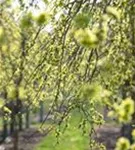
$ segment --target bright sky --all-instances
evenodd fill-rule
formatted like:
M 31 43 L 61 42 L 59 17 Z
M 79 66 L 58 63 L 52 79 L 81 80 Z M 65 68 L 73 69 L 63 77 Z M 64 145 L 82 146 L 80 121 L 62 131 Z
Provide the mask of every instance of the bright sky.
M 32 7 L 31 8 L 31 9 L 34 14 L 35 15 L 39 13 L 40 12 L 42 12 L 46 10 L 46 6 L 45 3 L 41 0 L 34 0 L 33 3 L 34 5 L 37 4 L 39 8 L 40 9 Z M 18 7 L 19 7 L 19 0 L 14 0 L 14 2 L 12 4 L 12 8 L 14 8 L 14 9 Z M 24 0 L 24 4 L 25 2 L 26 6 L 30 6 L 28 5 L 30 4 L 32 0 Z
M 40 15 L 38 14 L 45 12 L 46 10 L 46 6 L 44 1 L 43 3 L 43 0 L 24 0 L 24 4 L 25 2 L 26 6 L 30 6 L 28 5 L 33 1 L 33 4 L 37 4 L 38 6 L 38 8 L 32 7 L 30 7 L 29 12 L 30 10 L 33 14 L 35 16 Z M 20 6 L 19 1 L 20 0 L 12 0 L 12 6 L 10 6 L 14 9 L 16 9 Z M 61 15 L 64 14 L 66 15 L 67 14 L 66 10 L 62 10 L 55 15 L 55 20 L 58 21 Z M 50 22 L 47 26 L 46 24 L 45 31 L 46 31 L 50 33 L 51 31 L 52 33 L 53 27 L 51 23 Z M 7 0 L 0 0 L 0 4 L 4 2 L 5 1 Z M 17 18 L 22 14 L 17 14 L 16 18 Z M 96 1 L 97 3 L 102 1 L 103 0 L 98 0 Z M 94 0 L 91 0 L 92 3 Z

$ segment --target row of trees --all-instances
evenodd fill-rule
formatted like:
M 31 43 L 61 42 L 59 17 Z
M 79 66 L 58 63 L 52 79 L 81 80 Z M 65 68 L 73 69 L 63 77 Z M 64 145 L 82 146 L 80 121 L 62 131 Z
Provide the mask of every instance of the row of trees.
M 7 103 L 9 104 L 4 107 L 8 107 L 8 110 L 9 108 L 11 112 L 12 113 L 8 114 L 7 113 L 6 111 L 5 114 L 1 114 L 2 130 L 1 129 L 0 140 L 0 144 L 1 144 L 5 141 L 8 136 L 13 136 L 11 135 L 15 132 L 15 128 L 17 128 L 19 132 L 20 131 L 24 131 L 26 129 L 30 128 L 31 124 L 40 123 L 42 123 L 44 120 L 44 118 L 46 114 L 45 110 L 45 106 L 42 100 L 39 104 L 39 108 L 29 110 L 28 108 L 22 111 L 22 109 L 20 109 L 19 113 L 21 113 L 21 117 L 19 114 L 17 117 L 15 112 L 14 114 L 14 110 L 16 110 L 16 108 L 15 108 L 13 103 Z M 17 122 L 17 123 L 15 122 L 16 120 Z M 12 110 L 11 108 L 12 105 Z
M 117 0 L 101 0 L 48 0 L 42 1 L 28 0 L 30 1 L 19 0 L 15 2 L 11 0 L 7 1 L 2 0 L 0 8 L 0 71 L 0 90 L 1 96 L 0 105 L 3 111 L 7 114 L 13 114 L 14 122 L 18 122 L 16 120 L 17 116 L 21 117 L 22 114 L 21 109 L 25 110 L 26 108 L 37 107 L 42 99 L 44 101 L 48 100 L 50 104 L 50 108 L 46 118 L 43 122 L 44 123 L 47 117 L 52 113 L 54 120 L 51 126 L 56 126 L 56 124 L 60 127 L 62 123 L 68 121 L 70 115 L 72 117 L 72 110 L 78 109 L 82 118 L 82 124 L 88 123 L 91 129 L 89 134 L 92 135 L 95 126 L 104 123 L 103 118 L 96 108 L 98 105 L 107 106 L 112 110 L 110 115 L 117 118 L 120 123 L 125 123 L 129 122 L 134 123 L 134 76 L 135 53 L 134 48 L 135 37 L 134 28 L 134 20 L 135 8 L 134 0 L 129 1 L 125 0 L 121 1 Z M 94 148 L 92 136 L 90 136 L 90 148 Z M 18 130 L 17 128 L 14 139 L 18 134 Z M 125 131 L 125 125 L 122 130 Z M 65 107 L 64 111 L 60 110 Z M 18 149 L 16 145 L 14 149 Z M 10 108 L 14 106 L 13 110 Z

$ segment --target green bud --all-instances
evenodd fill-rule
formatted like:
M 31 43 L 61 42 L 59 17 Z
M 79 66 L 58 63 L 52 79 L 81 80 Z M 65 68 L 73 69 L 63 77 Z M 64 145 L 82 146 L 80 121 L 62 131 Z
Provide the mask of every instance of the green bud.
M 135 128 L 132 132 L 132 136 L 135 141 Z
M 130 148 L 130 144 L 129 140 L 123 137 L 119 138 L 116 144 L 116 146 L 115 150 L 128 150 Z
M 134 112 L 134 101 L 130 98 L 126 98 L 126 99 L 122 101 L 121 108 L 124 109 L 127 114 L 132 115 Z
M 19 87 L 18 91 L 19 93 L 19 97 L 22 101 L 22 99 L 26 99 L 27 98 L 26 91 L 24 88 L 25 87 Z
M 0 43 L 2 43 L 6 40 L 5 39 L 4 31 L 2 27 L 0 27 Z
M 1 97 L 0 100 L 0 110 L 4 105 L 4 101 Z
M 109 5 L 106 9 L 107 14 L 112 16 L 118 20 L 120 19 L 120 13 L 117 9 L 117 8 L 110 6 Z
M 11 111 L 8 107 L 4 106 L 3 110 L 8 113 L 11 113 Z
M 97 38 L 96 34 L 94 34 L 91 30 L 87 29 L 80 29 L 76 31 L 74 37 L 75 35 L 75 38 L 78 42 L 84 46 L 89 47 L 95 47 L 96 46 L 98 42 L 98 38 Z
M 12 85 L 7 88 L 8 98 L 13 100 L 14 99 L 17 97 L 17 90 L 15 86 L 13 85 Z
M 74 26 L 77 28 L 84 28 L 88 27 L 88 25 L 90 20 L 90 16 L 88 14 L 84 13 L 82 13 L 78 14 L 75 18 L 74 22 Z
M 45 13 L 41 13 L 40 15 L 36 17 L 36 23 L 37 21 L 38 25 L 41 25 L 47 23 L 48 19 L 49 19 L 49 15 Z
M 28 28 L 32 26 L 32 24 L 33 18 L 31 13 L 27 13 L 29 14 L 24 15 L 21 21 L 21 27 L 24 28 Z
M 81 99 L 92 100 L 99 100 L 101 97 L 102 87 L 100 85 L 94 84 L 90 85 L 87 84 L 83 85 L 80 91 L 80 97 Z

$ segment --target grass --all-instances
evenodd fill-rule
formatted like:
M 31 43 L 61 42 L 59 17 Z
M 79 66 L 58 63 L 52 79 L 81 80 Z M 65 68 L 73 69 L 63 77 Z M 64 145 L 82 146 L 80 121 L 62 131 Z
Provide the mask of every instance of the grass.
M 81 130 L 78 129 L 78 124 L 80 121 L 79 117 L 75 115 L 70 121 L 70 125 L 66 130 L 64 134 L 62 134 L 59 140 L 59 144 L 57 144 L 57 140 L 55 136 L 55 132 L 54 131 L 46 137 L 42 139 L 40 143 L 36 146 L 34 150 L 83 150 L 88 149 L 88 145 L 89 141 L 88 135 L 83 136 Z

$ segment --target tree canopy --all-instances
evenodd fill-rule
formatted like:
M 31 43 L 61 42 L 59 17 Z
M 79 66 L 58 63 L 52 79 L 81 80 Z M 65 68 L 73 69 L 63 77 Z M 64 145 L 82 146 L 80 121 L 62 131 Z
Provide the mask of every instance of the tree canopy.
M 31 0 L 27 1 L 23 0 L 6 0 L 8 1 L 2 0 L 0 3 L 0 84 L 0 96 L 1 94 L 0 105 L 1 109 L 7 102 L 20 100 L 27 107 L 38 107 L 40 101 L 50 101 L 50 106 L 49 113 L 53 113 L 54 119 L 54 123 L 60 125 L 72 115 L 72 110 L 77 109 L 82 117 L 82 123 L 84 122 L 90 124 L 91 130 L 90 132 L 92 136 L 95 125 L 99 125 L 104 122 L 103 117 L 97 110 L 97 106 L 101 105 L 104 106 L 106 105 L 111 108 L 110 115 L 117 118 L 120 123 L 125 123 L 131 121 L 134 110 L 134 76 L 135 54 L 134 45 L 135 41 L 134 24 L 135 7 L 134 0 L 129 1 L 127 0 L 70 0 L 39 0 L 41 1 Z M 63 106 L 67 106 L 65 112 L 59 112 Z

